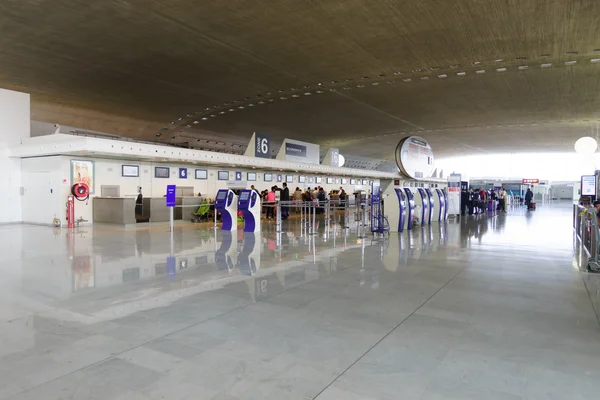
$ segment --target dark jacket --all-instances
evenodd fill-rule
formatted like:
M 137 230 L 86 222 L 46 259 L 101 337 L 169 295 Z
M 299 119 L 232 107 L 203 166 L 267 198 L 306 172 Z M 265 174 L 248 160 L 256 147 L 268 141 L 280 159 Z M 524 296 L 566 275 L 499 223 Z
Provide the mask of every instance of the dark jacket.
M 289 188 L 286 187 L 281 190 L 280 199 L 282 201 L 289 201 L 290 199 Z
M 526 193 L 525 197 L 525 201 L 530 202 L 533 198 L 533 192 L 530 190 L 529 189 Z

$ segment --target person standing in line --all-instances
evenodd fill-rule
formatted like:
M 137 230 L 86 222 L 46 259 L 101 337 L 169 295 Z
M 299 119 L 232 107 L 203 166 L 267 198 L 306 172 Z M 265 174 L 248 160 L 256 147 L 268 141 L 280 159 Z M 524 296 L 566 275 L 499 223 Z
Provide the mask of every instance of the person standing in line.
M 267 205 L 266 203 L 267 210 L 266 215 L 267 213 L 267 219 L 269 220 L 274 217 L 274 209 L 276 201 L 275 186 L 273 186 L 267 195 Z
M 340 187 L 339 196 L 339 200 L 340 202 L 342 207 L 345 208 L 346 206 L 346 200 L 347 196 L 345 191 L 343 187 Z
M 300 212 L 299 203 L 301 203 L 303 195 L 303 194 L 300 188 L 298 186 L 294 192 L 293 197 L 293 198 L 296 204 L 296 213 L 298 213 Z
M 473 215 L 474 211 L 474 207 L 475 208 L 477 203 L 476 192 L 474 192 L 472 187 L 469 188 L 468 199 L 469 215 Z
M 290 198 L 289 189 L 286 182 L 285 182 L 281 185 L 283 185 L 283 189 L 281 190 L 280 197 L 280 201 L 283 202 L 289 202 Z M 282 212 L 281 218 L 284 220 L 288 218 L 289 216 L 289 205 L 286 204 L 281 206 L 281 214 Z
M 506 198 L 507 194 L 504 188 L 501 188 L 499 195 L 499 204 L 498 209 L 503 212 L 506 213 Z

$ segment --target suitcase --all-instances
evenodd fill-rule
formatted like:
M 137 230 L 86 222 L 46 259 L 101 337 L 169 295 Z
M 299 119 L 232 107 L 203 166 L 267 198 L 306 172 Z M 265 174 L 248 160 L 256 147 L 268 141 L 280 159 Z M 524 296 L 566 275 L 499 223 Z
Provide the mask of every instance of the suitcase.
M 530 202 L 528 206 L 528 210 L 536 210 L 536 203 L 534 202 Z

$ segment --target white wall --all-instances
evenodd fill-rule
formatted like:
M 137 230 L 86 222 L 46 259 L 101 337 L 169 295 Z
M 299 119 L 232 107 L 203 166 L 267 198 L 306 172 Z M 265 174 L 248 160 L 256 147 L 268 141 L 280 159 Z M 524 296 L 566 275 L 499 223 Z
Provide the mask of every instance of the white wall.
M 21 140 L 30 136 L 30 98 L 29 94 L 0 89 L 0 204 L 0 223 L 21 222 L 21 198 L 20 193 L 21 181 L 21 159 L 11 158 L 7 147 L 19 144 Z
M 60 156 L 50 157 L 31 158 L 21 160 L 22 168 L 22 183 L 23 187 L 22 206 L 23 210 L 22 215 L 23 222 L 28 223 L 51 224 L 54 216 L 63 221 L 65 220 L 65 206 L 66 198 L 63 194 L 64 189 L 68 184 L 62 182 L 62 159 Z

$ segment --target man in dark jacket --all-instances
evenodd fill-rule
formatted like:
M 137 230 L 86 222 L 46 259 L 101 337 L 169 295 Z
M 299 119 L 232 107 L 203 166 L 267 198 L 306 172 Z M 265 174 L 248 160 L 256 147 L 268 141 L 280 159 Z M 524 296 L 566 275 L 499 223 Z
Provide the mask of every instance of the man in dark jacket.
M 531 189 L 532 188 L 528 188 L 525 197 L 525 203 L 528 209 L 530 208 L 531 203 L 533 199 L 533 193 Z
M 286 183 L 284 181 L 283 185 L 283 189 L 281 190 L 280 197 L 280 201 L 284 202 L 288 202 L 290 201 L 290 197 L 289 190 Z M 282 205 L 281 209 L 282 215 L 282 219 L 287 219 L 289 215 L 289 206 L 287 205 Z

